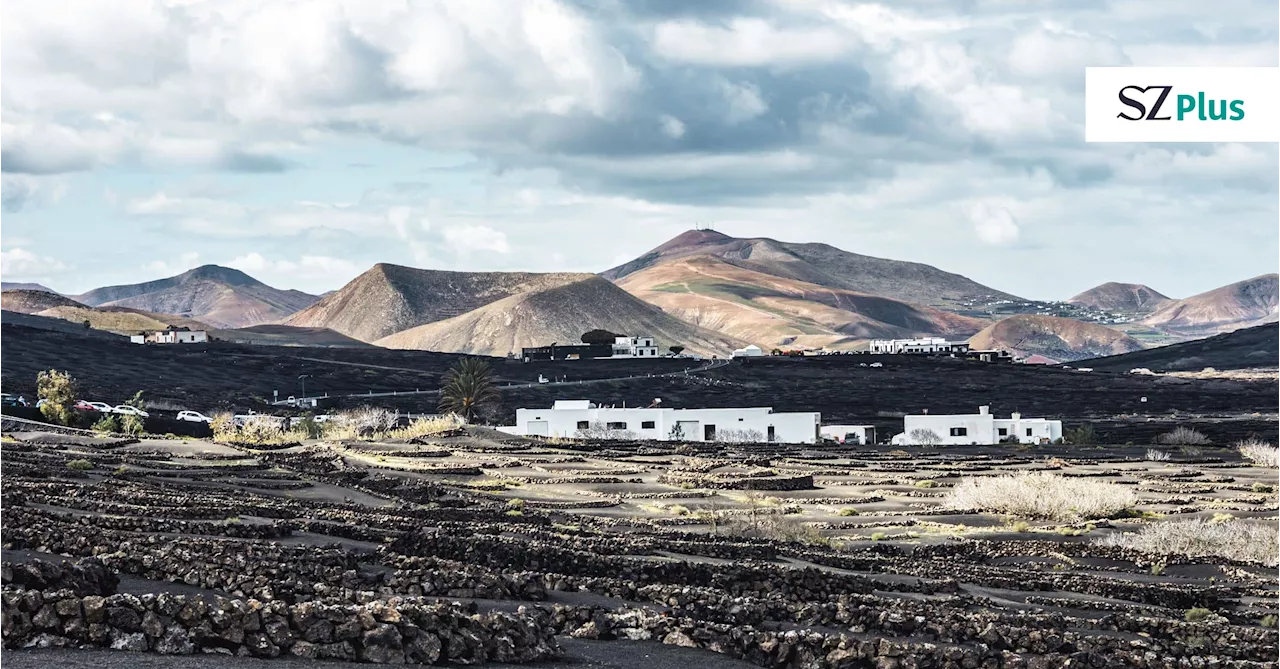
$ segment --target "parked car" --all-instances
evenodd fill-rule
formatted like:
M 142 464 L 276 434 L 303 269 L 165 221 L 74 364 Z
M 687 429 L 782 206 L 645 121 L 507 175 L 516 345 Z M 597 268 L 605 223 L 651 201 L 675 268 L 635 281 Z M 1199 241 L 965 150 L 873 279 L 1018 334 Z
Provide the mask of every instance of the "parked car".
M 87 402 L 93 409 L 102 413 L 116 413 L 115 409 L 111 406 L 102 402 Z
M 179 412 L 176 418 L 180 421 L 196 422 L 211 423 L 213 419 L 197 411 L 184 410 Z
M 7 393 L 3 393 L 0 397 L 0 402 L 3 406 L 20 407 L 26 407 L 30 405 L 22 395 L 15 395 Z
M 141 417 L 149 417 L 149 413 L 141 409 L 128 405 L 119 405 L 114 408 L 114 412 L 125 415 L 133 415 Z
M 97 407 L 94 404 L 84 400 L 79 400 L 73 405 L 73 409 L 83 411 L 99 412 L 101 410 Z

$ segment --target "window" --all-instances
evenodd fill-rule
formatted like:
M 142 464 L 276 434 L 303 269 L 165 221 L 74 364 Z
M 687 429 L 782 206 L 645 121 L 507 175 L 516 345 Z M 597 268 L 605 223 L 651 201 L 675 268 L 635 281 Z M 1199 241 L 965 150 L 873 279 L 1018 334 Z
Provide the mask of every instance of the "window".
M 950 436 L 956 437 L 959 436 L 967 436 L 967 427 L 951 427 L 950 430 Z
M 627 424 L 624 422 L 607 422 L 607 429 L 614 430 L 623 430 L 627 429 Z
M 655 429 L 656 426 L 655 421 L 642 421 L 641 429 Z
M 581 430 L 585 430 L 589 429 L 589 421 L 577 421 L 577 429 Z
M 1029 436 L 1033 436 L 1033 432 L 1032 428 L 1027 428 L 1026 431 L 1026 436 L 1031 437 Z
M 998 435 L 1004 437 L 1002 436 L 1007 436 L 1008 432 L 1008 428 L 998 428 Z

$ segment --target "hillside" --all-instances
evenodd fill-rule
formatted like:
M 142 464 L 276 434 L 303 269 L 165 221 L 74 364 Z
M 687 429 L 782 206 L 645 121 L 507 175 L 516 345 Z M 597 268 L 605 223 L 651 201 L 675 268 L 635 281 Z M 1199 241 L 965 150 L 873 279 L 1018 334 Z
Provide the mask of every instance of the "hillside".
M 1146 285 L 1112 282 L 1108 282 L 1085 291 L 1067 300 L 1070 303 L 1086 306 L 1109 312 L 1134 313 L 1149 313 L 1173 300 Z
M 0 282 L 0 291 L 23 290 L 42 291 L 40 292 L 56 293 L 56 291 L 37 283 L 11 282 Z
M 282 290 L 271 287 L 238 270 L 212 265 L 205 265 L 173 277 L 143 283 L 98 288 L 75 298 L 88 306 L 117 306 L 196 319 L 215 327 L 238 328 L 279 320 L 315 302 L 319 298 L 296 290 Z
M 738 266 L 717 257 L 693 255 L 666 261 L 627 274 L 616 282 L 620 288 L 682 320 L 765 348 L 792 347 L 847 349 L 864 339 L 938 335 L 970 335 L 981 329 L 987 322 L 934 308 L 914 305 L 890 298 L 819 285 Z
M 1280 299 L 1280 274 L 1266 274 L 1225 286 L 1163 305 L 1142 322 L 1147 325 L 1167 331 L 1188 335 L 1205 335 L 1233 330 L 1276 321 Z
M 619 283 L 630 276 L 629 286 L 643 285 L 644 279 L 634 276 L 651 268 L 691 258 L 710 258 L 764 275 L 798 281 L 808 284 L 889 298 L 910 303 L 946 308 L 961 308 L 968 303 L 1020 298 L 979 284 L 965 277 L 922 264 L 879 258 L 851 253 L 822 243 L 789 243 L 766 238 L 736 238 L 709 230 L 694 230 L 683 233 L 634 260 L 601 273 L 606 278 Z
M 193 329 L 210 330 L 209 326 L 201 322 L 182 317 L 116 306 L 93 308 L 82 306 L 57 306 L 40 312 L 36 315 L 51 318 L 55 318 L 77 323 L 89 322 L 91 328 L 126 335 L 138 334 L 139 332 L 164 329 L 171 325 Z
M 17 328 L 55 332 L 60 334 L 114 341 L 125 341 L 124 337 L 118 334 L 90 328 L 84 328 L 82 322 L 78 323 L 54 317 L 28 314 L 3 309 L 0 313 L 0 324 Z M 10 348 L 6 350 L 6 355 L 13 353 L 16 349 Z
M 651 335 L 663 350 L 672 345 L 683 345 L 691 353 L 723 356 L 743 345 L 742 341 L 690 325 L 631 295 L 603 279 L 591 274 L 578 279 L 543 289 L 531 290 L 505 298 L 452 318 L 423 325 L 377 340 L 376 344 L 387 348 L 427 350 L 505 356 L 526 347 L 579 341 L 582 333 L 597 328 L 618 332 Z
M 216 330 L 210 335 L 221 341 L 260 345 L 334 347 L 372 347 L 372 345 L 325 328 L 311 328 L 297 327 L 274 324 L 266 324 L 236 329 Z
M 0 305 L 6 310 L 27 314 L 34 314 L 51 308 L 63 306 L 72 307 L 83 307 L 86 306 L 69 298 L 47 291 L 27 289 L 7 289 L 0 293 Z
M 444 320 L 522 292 L 541 289 L 592 276 L 588 274 L 509 272 L 460 272 L 429 270 L 380 263 L 357 277 L 337 291 L 282 321 L 286 326 L 326 328 L 368 343 L 398 332 L 427 323 Z
M 1123 333 L 1105 326 L 1063 318 L 1040 315 L 1017 315 L 996 322 L 970 338 L 970 347 L 977 349 L 999 349 L 1009 351 L 1022 358 L 1037 354 L 1060 361 L 1069 361 L 1137 351 L 1144 348 L 1139 341 Z
M 1080 362 L 1098 370 L 1124 372 L 1137 368 L 1146 368 L 1156 372 L 1199 371 L 1210 367 L 1219 370 L 1230 370 L 1277 366 L 1280 361 L 1280 325 L 1274 322 L 1200 339 L 1114 356 L 1099 358 Z

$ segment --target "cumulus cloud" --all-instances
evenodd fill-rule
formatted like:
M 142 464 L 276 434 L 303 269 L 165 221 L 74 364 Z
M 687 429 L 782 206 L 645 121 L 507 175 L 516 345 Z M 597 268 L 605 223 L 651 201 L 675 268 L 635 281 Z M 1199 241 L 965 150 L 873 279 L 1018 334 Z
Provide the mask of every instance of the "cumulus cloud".
M 165 277 L 179 274 L 198 266 L 201 253 L 194 251 L 187 251 L 174 258 L 170 259 L 154 260 L 143 265 L 143 269 L 152 274 Z
M 443 237 L 447 244 L 457 252 L 465 254 L 482 251 L 504 254 L 510 253 L 510 248 L 506 234 L 483 224 L 463 224 L 449 227 L 443 230 Z
M 250 252 L 227 261 L 225 265 L 245 272 L 261 280 L 265 277 L 291 285 L 304 285 L 309 281 L 320 279 L 331 279 L 336 276 L 347 280 L 363 270 L 350 260 L 329 256 L 303 255 L 293 259 L 282 258 L 270 259 L 257 252 Z
M 1000 205 L 984 202 L 972 204 L 968 212 L 969 219 L 978 238 L 982 243 L 992 245 L 1007 245 L 1017 240 L 1020 232 L 1018 223 L 1012 212 Z
M 2 195 L 2 208 L 4 212 L 16 213 L 29 208 L 52 204 L 61 200 L 67 192 L 67 184 L 58 177 L 37 177 L 19 174 L 4 174 L 0 184 Z
M 52 257 L 39 255 L 21 248 L 14 248 L 8 250 L 0 251 L 0 273 L 7 279 L 27 279 L 42 278 L 71 269 L 68 265 Z

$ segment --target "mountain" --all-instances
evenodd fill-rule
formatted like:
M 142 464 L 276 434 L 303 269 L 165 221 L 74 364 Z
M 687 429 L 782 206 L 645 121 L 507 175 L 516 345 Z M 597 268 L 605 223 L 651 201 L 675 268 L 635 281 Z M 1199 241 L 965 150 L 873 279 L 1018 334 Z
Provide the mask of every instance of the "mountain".
M 1144 320 L 1144 324 L 1163 330 L 1188 335 L 1224 332 L 1277 320 L 1280 297 L 1280 276 L 1274 273 L 1258 276 L 1163 305 Z
M 1088 366 L 1100 371 L 1126 372 L 1135 368 L 1146 368 L 1156 372 L 1199 371 L 1209 367 L 1220 370 L 1276 367 L 1280 358 L 1280 325 L 1274 322 L 1204 338 L 1113 356 L 1081 361 L 1081 366 Z
M 449 319 L 428 323 L 390 335 L 374 342 L 383 347 L 505 356 L 522 348 L 557 343 L 577 343 L 584 332 L 598 328 L 621 333 L 653 336 L 662 350 L 672 345 L 682 345 L 691 353 L 726 356 L 745 342 L 688 324 L 633 296 L 608 281 L 594 275 L 558 275 L 563 277 L 559 284 L 532 289 L 501 299 Z
M 55 293 L 47 291 L 31 289 L 7 289 L 0 293 L 0 305 L 6 310 L 27 314 L 34 314 L 52 308 L 62 306 L 85 307 L 85 305 Z
M 460 272 L 429 270 L 379 263 L 336 291 L 282 321 L 286 325 L 301 327 L 323 327 L 369 343 L 397 332 L 423 324 L 447 319 L 522 292 L 560 285 L 570 280 L 593 276 L 588 274 L 509 272 Z
M 829 288 L 835 288 L 917 304 L 946 308 L 963 308 L 967 303 L 1020 298 L 979 284 L 963 276 L 943 271 L 928 265 L 855 254 L 821 243 L 789 243 L 766 238 L 736 238 L 710 230 L 691 230 L 683 233 L 634 260 L 601 273 L 606 278 L 616 282 L 661 265 L 695 257 L 712 259 L 761 274 Z
M 187 318 L 163 313 L 155 313 L 126 307 L 112 306 L 93 308 L 82 305 L 68 306 L 51 307 L 36 314 L 43 317 L 56 318 L 76 323 L 88 322 L 91 328 L 126 335 L 137 334 L 141 332 L 164 329 L 171 325 L 196 330 L 211 330 L 207 324 Z
M 74 298 L 89 306 L 122 306 L 155 313 L 169 314 L 196 319 L 216 327 L 227 328 L 244 327 L 279 320 L 315 302 L 319 298 L 296 290 L 282 290 L 271 287 L 238 270 L 214 265 L 205 265 L 172 277 L 144 283 L 99 288 Z
M 1111 312 L 1138 313 L 1148 313 L 1173 300 L 1145 285 L 1113 282 L 1108 282 L 1090 289 L 1070 298 L 1067 302 Z
M 0 282 L 0 291 L 23 290 L 28 290 L 45 292 L 57 294 L 55 291 L 40 284 L 36 283 L 8 282 Z
M 1105 326 L 1066 318 L 1041 315 L 1024 314 L 1010 317 L 992 324 L 970 338 L 969 343 L 973 349 L 999 349 L 1009 351 L 1020 357 L 1039 355 L 1061 361 L 1068 361 L 1126 353 L 1143 349 L 1143 345 L 1135 339 L 1123 333 Z

